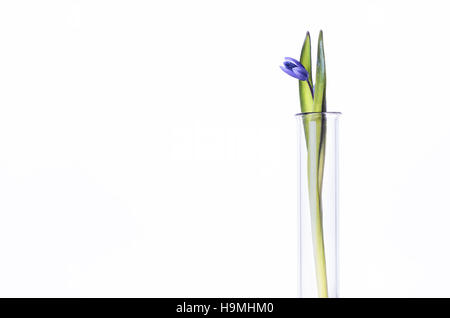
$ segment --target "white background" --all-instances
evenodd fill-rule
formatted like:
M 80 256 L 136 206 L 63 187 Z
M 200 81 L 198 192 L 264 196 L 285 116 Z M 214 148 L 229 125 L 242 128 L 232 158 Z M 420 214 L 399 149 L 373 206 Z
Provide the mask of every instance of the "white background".
M 341 295 L 345 297 L 373 297 L 450 296 L 449 114 L 450 24 L 447 1 L 54 1 L 1 1 L 0 6 L 0 296 L 295 297 L 296 291 L 296 122 L 293 115 L 299 111 L 296 81 L 282 73 L 278 67 L 284 56 L 298 57 L 306 30 L 311 31 L 315 53 L 318 31 L 324 29 L 328 86 L 327 99 L 330 111 L 341 111 Z

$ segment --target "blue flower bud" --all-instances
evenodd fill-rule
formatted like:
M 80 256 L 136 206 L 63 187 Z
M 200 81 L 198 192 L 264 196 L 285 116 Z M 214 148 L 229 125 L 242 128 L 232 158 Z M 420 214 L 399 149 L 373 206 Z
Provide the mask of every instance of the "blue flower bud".
M 302 81 L 304 81 L 308 80 L 309 75 L 307 71 L 303 65 L 298 61 L 292 58 L 288 57 L 286 57 L 284 62 L 283 63 L 280 67 L 283 71 L 289 75 Z

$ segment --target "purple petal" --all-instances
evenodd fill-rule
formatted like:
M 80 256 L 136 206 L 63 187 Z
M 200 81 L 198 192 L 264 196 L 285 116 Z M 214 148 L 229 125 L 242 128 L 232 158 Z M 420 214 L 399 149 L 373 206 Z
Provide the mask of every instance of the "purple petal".
M 289 61 L 293 63 L 297 66 L 299 66 L 297 67 L 301 66 L 303 67 L 301 63 L 297 60 L 293 58 L 289 57 L 285 57 L 285 60 Z
M 291 76 L 295 78 L 303 81 L 308 79 L 308 72 L 302 68 L 298 67 L 294 67 L 293 69 L 288 68 L 283 65 L 279 67 L 286 73 Z
M 285 61 L 284 63 L 283 61 L 283 65 L 287 68 L 291 70 L 296 67 L 298 67 L 297 65 L 289 61 Z
M 280 66 L 281 70 L 282 70 L 287 74 L 293 77 L 297 78 L 293 71 L 291 69 L 287 68 L 283 65 Z
M 308 79 L 308 73 L 304 68 L 296 67 L 292 69 L 292 72 L 296 75 L 295 77 L 303 81 Z

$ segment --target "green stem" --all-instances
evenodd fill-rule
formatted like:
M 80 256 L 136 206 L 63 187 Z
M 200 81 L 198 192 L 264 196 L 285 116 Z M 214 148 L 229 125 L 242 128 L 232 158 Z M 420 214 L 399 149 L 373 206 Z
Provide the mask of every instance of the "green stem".
M 326 127 L 325 118 L 320 114 L 306 116 L 304 121 L 306 142 L 308 150 L 307 160 L 308 170 L 308 186 L 311 220 L 312 236 L 317 287 L 319 297 L 328 297 L 325 249 L 323 228 L 322 205 L 322 190 L 325 155 L 325 139 Z

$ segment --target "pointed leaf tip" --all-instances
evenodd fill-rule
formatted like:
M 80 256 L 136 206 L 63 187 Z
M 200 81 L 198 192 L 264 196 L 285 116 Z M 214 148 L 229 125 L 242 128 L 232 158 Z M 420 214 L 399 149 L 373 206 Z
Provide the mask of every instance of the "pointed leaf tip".
M 308 81 L 299 81 L 299 87 L 301 106 L 301 112 L 311 112 L 313 108 L 313 96 L 310 87 L 312 87 L 312 78 L 311 48 L 311 41 L 309 32 L 307 32 L 301 51 L 300 62 L 305 68 L 308 73 Z
M 313 107 L 315 112 L 322 112 L 326 111 L 326 100 L 325 96 L 326 92 L 326 79 L 325 60 L 323 40 L 323 34 L 322 29 L 319 34 L 318 47 L 317 56 L 316 79 L 314 95 L 314 103 Z

